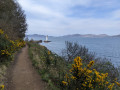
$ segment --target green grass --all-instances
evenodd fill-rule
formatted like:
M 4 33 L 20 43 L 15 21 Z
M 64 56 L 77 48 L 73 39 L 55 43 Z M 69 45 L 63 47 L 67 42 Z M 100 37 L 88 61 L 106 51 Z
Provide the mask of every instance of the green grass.
M 66 69 L 69 69 L 65 67 L 66 65 L 65 61 L 60 57 L 58 55 L 54 54 L 51 51 L 49 56 L 48 54 L 48 50 L 49 51 L 46 47 L 39 45 L 35 43 L 30 43 L 28 44 L 29 48 L 29 54 L 30 58 L 32 61 L 33 66 L 35 67 L 41 76 L 44 81 L 48 83 L 48 87 L 52 88 L 50 89 L 53 90 L 59 90 L 61 88 L 60 85 L 62 80 L 64 80 L 64 77 Z

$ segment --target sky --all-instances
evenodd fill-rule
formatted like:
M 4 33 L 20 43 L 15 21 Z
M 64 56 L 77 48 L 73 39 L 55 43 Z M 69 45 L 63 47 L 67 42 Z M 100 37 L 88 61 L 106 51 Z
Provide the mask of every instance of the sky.
M 104 34 L 113 35 L 120 34 L 120 0 L 18 0 L 18 1 L 22 8 L 25 12 L 28 25 L 28 30 L 26 34 L 37 34 L 55 36 L 59 36 L 71 34 Z

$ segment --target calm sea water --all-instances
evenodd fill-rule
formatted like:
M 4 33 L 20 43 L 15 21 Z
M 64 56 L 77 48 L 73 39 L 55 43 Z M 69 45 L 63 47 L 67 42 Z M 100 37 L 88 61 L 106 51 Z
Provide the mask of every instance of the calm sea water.
M 120 38 L 118 37 L 114 37 L 98 38 L 91 38 L 75 37 L 67 38 L 61 37 L 57 38 L 59 37 L 55 38 L 52 37 L 48 39 L 53 42 L 46 43 L 42 42 L 44 43 L 40 43 L 45 46 L 50 50 L 58 54 L 59 55 L 61 55 L 62 48 L 63 50 L 65 47 L 65 41 L 77 42 L 81 45 L 86 46 L 86 48 L 88 48 L 90 52 L 95 52 L 98 57 L 106 58 L 110 59 L 112 63 L 116 66 L 119 66 L 120 64 Z M 40 39 L 36 37 L 35 39 L 35 36 L 33 39 L 38 40 Z M 43 40 L 46 38 L 39 38 Z

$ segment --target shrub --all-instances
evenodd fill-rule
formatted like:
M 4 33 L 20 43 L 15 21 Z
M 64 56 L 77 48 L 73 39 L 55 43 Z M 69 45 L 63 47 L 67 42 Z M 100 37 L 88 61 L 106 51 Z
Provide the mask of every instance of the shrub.
M 101 73 L 109 73 L 108 77 L 109 77 L 111 82 L 113 82 L 114 79 L 117 78 L 119 79 L 119 72 L 117 68 L 106 58 L 104 58 L 96 57 L 95 53 L 91 52 L 89 52 L 89 50 L 84 46 L 82 46 L 75 42 L 75 43 L 67 41 L 65 42 L 66 46 L 66 47 L 63 52 L 63 56 L 62 57 L 67 61 L 69 61 L 67 62 L 71 64 L 73 63 L 73 59 L 78 56 L 82 58 L 82 61 L 84 65 L 85 65 L 91 61 L 93 60 L 95 61 L 95 65 L 91 68 L 93 68 L 100 72 Z
M 109 82 L 109 81 L 108 77 L 107 79 L 108 73 L 100 73 L 94 69 L 89 69 L 94 65 L 94 61 L 90 61 L 88 65 L 84 67 L 82 63 L 82 59 L 80 57 L 76 57 L 74 60 L 74 64 L 72 64 L 72 69 L 71 69 L 69 74 L 67 75 L 66 73 L 65 80 L 66 81 L 62 81 L 64 88 L 66 88 L 66 90 L 112 90 L 114 86 L 114 83 Z M 119 85 L 120 85 L 118 82 L 116 82 L 118 86 Z
M 63 56 L 62 57 L 69 62 L 73 62 L 73 59 L 78 56 L 82 57 L 83 58 L 83 62 L 88 62 L 92 60 L 95 60 L 95 56 L 94 53 L 89 52 L 89 50 L 84 46 L 80 45 L 76 42 L 72 42 L 66 41 L 65 43 L 66 47 L 65 50 L 64 48 L 62 52 Z
M 18 49 L 23 47 L 25 44 L 26 43 L 22 40 L 16 40 L 14 41 L 10 40 L 6 34 L 5 35 L 3 30 L 0 30 L 0 62 L 2 62 L 6 60 L 9 60 L 10 59 L 11 61 L 13 53 L 15 53 Z

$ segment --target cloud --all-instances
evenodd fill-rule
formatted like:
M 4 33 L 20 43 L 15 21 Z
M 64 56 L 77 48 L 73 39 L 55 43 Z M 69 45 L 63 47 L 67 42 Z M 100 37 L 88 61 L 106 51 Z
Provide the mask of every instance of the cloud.
M 120 33 L 120 26 L 119 28 L 120 21 L 111 20 L 97 19 L 92 18 L 90 19 L 78 19 L 68 18 L 64 18 L 64 20 L 57 20 L 45 21 L 41 21 L 34 19 L 36 20 L 30 20 L 30 22 L 29 22 L 31 29 L 30 27 L 31 32 L 33 29 L 36 29 L 39 34 L 45 34 L 57 36 L 62 35 L 77 33 L 84 34 L 89 34 L 87 33 L 92 34 L 90 33 L 97 34 L 104 34 L 102 33 L 109 34 L 115 34 Z
M 32 34 L 36 33 L 41 34 L 58 36 L 59 35 L 71 34 L 76 33 L 85 34 L 89 33 L 96 34 L 104 34 L 102 33 L 109 34 L 116 34 L 120 33 L 120 26 L 119 28 L 120 23 L 119 18 L 120 20 L 120 12 L 118 2 L 120 1 L 116 0 L 36 0 L 38 1 L 32 0 L 19 0 L 19 2 L 23 8 L 26 12 L 27 16 L 27 21 L 29 26 L 28 29 L 28 34 Z
M 32 1 L 26 0 L 25 1 L 21 0 L 18 2 L 20 2 L 24 9 L 28 12 L 32 12 L 34 14 L 42 16 L 41 15 L 48 17 L 63 17 L 63 15 L 61 13 L 57 12 L 55 12 L 47 7 L 46 7 L 43 5 L 36 4 L 32 4 Z
M 115 19 L 119 19 L 120 21 L 120 9 L 113 11 L 112 14 L 114 16 L 111 16 Z

